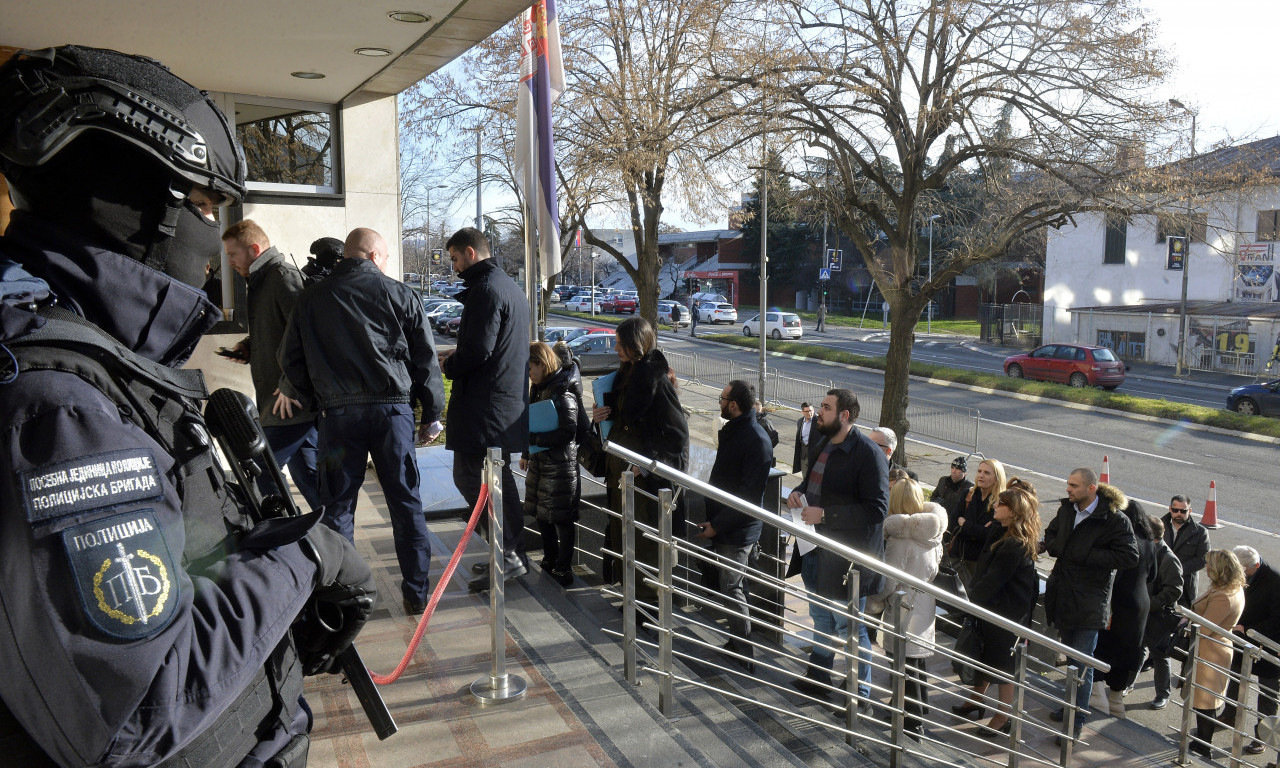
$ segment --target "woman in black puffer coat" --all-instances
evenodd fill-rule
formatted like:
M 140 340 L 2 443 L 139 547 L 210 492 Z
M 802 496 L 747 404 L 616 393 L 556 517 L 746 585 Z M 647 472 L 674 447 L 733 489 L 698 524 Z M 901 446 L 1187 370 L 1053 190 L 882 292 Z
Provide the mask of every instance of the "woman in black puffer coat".
M 577 466 L 578 448 L 576 439 L 579 418 L 586 418 L 581 399 L 581 379 L 576 361 L 563 359 L 543 341 L 530 344 L 529 377 L 532 385 L 530 402 L 551 401 L 555 406 L 557 421 L 555 430 L 530 433 L 530 448 L 521 459 L 522 468 L 527 471 L 524 513 L 536 517 L 543 544 L 542 569 L 566 587 L 573 582 L 572 563 L 576 537 L 575 523 L 579 518 L 580 483 Z

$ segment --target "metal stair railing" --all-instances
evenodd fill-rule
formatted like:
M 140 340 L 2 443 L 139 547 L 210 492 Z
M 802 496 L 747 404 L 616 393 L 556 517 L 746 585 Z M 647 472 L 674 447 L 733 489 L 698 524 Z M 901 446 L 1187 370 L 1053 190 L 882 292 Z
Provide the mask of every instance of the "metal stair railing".
M 909 754 L 945 765 L 961 765 L 946 759 L 989 761 L 993 735 L 1006 754 L 1005 765 L 1068 765 L 1079 737 L 1074 736 L 1075 692 L 1085 666 L 1105 673 L 1109 666 L 1058 641 L 958 597 L 857 550 L 806 530 L 787 519 L 745 502 L 680 471 L 615 444 L 608 444 L 605 450 L 639 470 L 673 484 L 654 497 L 635 487 L 633 471 L 622 473 L 622 552 L 624 563 L 621 592 L 612 592 L 623 600 L 623 642 L 627 679 L 635 683 L 641 671 L 659 678 L 659 711 L 671 717 L 676 685 L 714 690 L 728 699 L 747 701 L 779 716 L 824 729 L 848 742 L 886 751 L 890 767 L 900 766 Z M 859 610 L 857 570 L 850 570 L 848 601 L 837 604 L 761 571 L 745 569 L 675 535 L 671 528 L 675 496 L 679 493 L 698 493 L 836 554 L 853 565 L 869 568 L 899 582 L 899 591 L 890 597 L 884 616 L 871 616 Z M 752 651 L 722 649 L 720 642 L 731 637 L 717 622 L 726 609 L 749 610 L 749 606 L 725 605 L 725 599 L 695 585 L 692 573 L 706 563 L 740 570 L 750 582 L 781 590 L 788 598 L 826 607 L 849 622 L 849 636 L 815 635 L 811 643 L 827 648 L 846 669 L 843 685 L 824 686 L 825 702 L 806 694 L 807 701 L 830 706 L 830 696 L 837 695 L 839 723 L 800 712 L 778 695 L 785 690 L 794 698 L 797 694 L 778 679 L 808 665 L 784 645 L 803 642 L 807 625 L 780 612 L 775 629 L 784 637 L 783 649 L 761 641 L 736 639 Z M 1014 634 L 1017 639 L 1014 673 L 1008 674 L 956 653 L 937 636 L 932 639 L 908 632 L 906 602 L 923 595 Z M 994 683 L 1014 685 L 1010 735 L 965 731 L 935 716 L 939 695 L 946 701 L 980 701 L 1000 707 L 994 695 L 981 697 L 957 683 L 952 674 L 929 669 L 917 674 L 905 661 L 907 643 L 917 644 L 934 656 L 978 669 Z M 1056 670 L 1028 653 L 1031 645 L 1070 660 L 1064 688 L 1047 680 Z M 1034 749 L 1023 748 L 1032 734 L 1062 736 L 1056 762 Z M 657 527 L 635 521 L 636 493 L 658 502 Z M 886 652 L 859 650 L 858 624 L 883 634 Z M 635 562 L 635 543 L 641 535 L 659 544 L 658 563 Z M 1067 713 L 1060 725 L 1030 715 L 1032 699 Z M 871 697 L 856 692 L 859 662 L 872 667 Z M 928 726 L 919 741 L 907 737 L 907 721 L 913 717 Z M 636 603 L 635 594 L 640 583 L 659 596 L 656 603 Z M 731 681 L 719 687 L 689 669 L 714 668 L 714 678 Z M 732 666 L 708 662 L 708 656 L 726 658 Z M 922 712 L 923 699 L 931 698 L 929 715 Z M 677 611 L 677 598 L 691 609 Z M 889 703 L 870 702 L 883 695 Z M 641 637 L 640 628 L 653 633 Z

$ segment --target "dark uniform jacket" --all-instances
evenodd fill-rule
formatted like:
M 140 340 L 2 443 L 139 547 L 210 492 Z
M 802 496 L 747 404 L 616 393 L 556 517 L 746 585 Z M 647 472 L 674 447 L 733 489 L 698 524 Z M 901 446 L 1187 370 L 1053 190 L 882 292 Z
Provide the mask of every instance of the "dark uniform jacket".
M 484 259 L 460 273 L 466 289 L 455 297 L 464 304 L 458 331 L 456 351 L 443 362 L 443 373 L 453 381 L 448 410 L 450 426 L 445 443 L 450 450 L 471 454 L 482 453 L 491 447 L 500 447 L 510 453 L 524 450 L 529 433 L 527 416 L 530 307 L 524 295 L 507 274 L 491 259 Z
M 11 378 L 11 367 L 0 406 L 0 574 L 0 697 L 46 754 L 62 765 L 148 766 L 164 761 L 204 731 L 259 673 L 312 592 L 316 568 L 295 543 L 260 552 L 241 549 L 224 523 L 240 517 L 223 496 L 195 503 L 197 485 L 212 493 L 206 478 L 176 476 L 179 462 L 96 387 L 67 370 L 28 370 Z M 30 311 L 32 287 L 46 282 L 61 306 L 73 309 L 122 344 L 121 359 L 134 355 L 176 367 L 188 358 L 198 339 L 221 316 L 202 293 L 124 256 L 89 246 L 18 212 L 0 246 L 0 343 L 10 343 L 45 322 Z M 202 564 L 186 562 L 193 526 L 211 519 L 225 538 L 222 556 Z M 258 738 L 278 750 L 289 734 L 264 722 Z M 12 264 L 3 267 L 4 256 L 22 263 L 37 281 Z
M 1045 605 L 1047 621 L 1061 629 L 1103 629 L 1110 619 L 1110 603 L 1116 570 L 1136 566 L 1140 558 L 1131 523 L 1125 515 L 1113 509 L 1106 498 L 1099 494 L 1094 512 L 1075 526 L 1076 505 L 1064 498 L 1055 516 L 1046 529 L 1044 539 L 1047 553 L 1056 559 L 1046 587 Z
M 280 346 L 293 310 L 304 287 L 304 279 L 300 271 L 294 266 L 273 246 L 260 254 L 248 279 L 248 298 L 247 315 L 249 335 L 241 342 L 249 349 L 249 364 L 261 423 L 265 426 L 280 426 L 307 423 L 315 420 L 315 413 L 295 408 L 293 418 L 284 419 L 271 412 L 277 397 L 273 394 L 277 388 L 287 396 L 296 399 L 297 393 L 282 374 L 279 358 Z
M 748 412 L 728 421 L 719 433 L 718 448 L 708 481 L 710 485 L 756 506 L 761 506 L 773 456 L 769 437 L 754 417 L 754 412 Z M 706 504 L 707 522 L 715 529 L 714 544 L 743 546 L 759 541 L 763 521 L 708 498 Z
M 1165 541 L 1181 563 L 1184 582 L 1183 592 L 1180 601 L 1184 606 L 1190 607 L 1197 597 L 1197 573 L 1204 568 L 1206 555 L 1210 547 L 1208 531 L 1188 513 L 1187 521 L 1179 530 L 1175 531 L 1170 513 L 1166 513 L 1162 519 L 1165 525 Z
M 433 340 L 420 299 L 412 289 L 385 276 L 371 260 L 345 257 L 327 278 L 303 291 L 287 329 L 280 353 L 283 372 L 296 389 L 302 402 L 319 410 L 338 406 L 406 403 L 416 400 L 422 405 L 422 424 L 438 420 L 445 397 Z
M 1271 640 L 1280 642 L 1280 574 L 1265 562 L 1261 562 L 1253 577 L 1248 580 L 1245 590 L 1245 605 L 1239 623 L 1246 631 L 1252 629 Z M 1274 678 L 1280 675 L 1280 670 L 1271 662 L 1259 659 L 1253 664 L 1253 673 L 1260 678 Z
M 570 361 L 531 392 L 532 402 L 551 401 L 556 409 L 557 427 L 551 431 L 529 433 L 529 445 L 545 449 L 534 453 L 526 451 L 528 463 L 523 511 L 544 521 L 559 523 L 575 521 L 579 518 L 579 475 L 577 469 L 577 442 L 578 420 L 583 408 L 580 393 L 580 376 L 576 362 Z
M 883 559 L 885 545 L 883 527 L 888 508 L 888 462 L 880 448 L 854 426 L 842 443 L 832 446 L 823 475 L 819 498 L 813 498 L 809 491 L 809 477 L 794 490 L 806 496 L 810 506 L 824 508 L 825 522 L 816 526 L 816 532 L 878 559 Z M 818 594 L 843 603 L 849 599 L 845 578 L 851 564 L 842 557 L 819 547 L 805 556 L 819 556 Z M 869 568 L 860 568 L 860 596 L 875 595 L 882 589 L 883 575 Z M 812 448 L 811 465 L 817 462 L 827 443 L 825 439 Z M 791 571 L 799 572 L 799 556 L 792 560 Z

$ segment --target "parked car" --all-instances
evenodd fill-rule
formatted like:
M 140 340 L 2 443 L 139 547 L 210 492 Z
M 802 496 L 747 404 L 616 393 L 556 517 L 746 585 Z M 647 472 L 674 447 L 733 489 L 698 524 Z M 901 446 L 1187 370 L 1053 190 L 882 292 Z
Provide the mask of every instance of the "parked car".
M 434 320 L 443 312 L 454 306 L 461 307 L 461 303 L 452 299 L 444 299 L 442 300 L 436 300 L 432 302 L 432 306 L 424 307 L 428 321 L 434 324 Z
M 438 333 L 443 333 L 445 329 L 445 324 L 450 320 L 461 315 L 463 308 L 462 303 L 455 303 L 445 308 L 430 320 L 434 330 Z
M 657 316 L 659 323 L 678 327 L 691 325 L 691 317 L 689 311 L 682 305 L 680 305 L 680 318 L 677 322 L 672 320 L 672 308 L 678 304 L 676 301 L 661 301 L 658 303 Z
M 592 312 L 594 307 L 594 312 L 601 312 L 602 310 L 598 299 L 593 294 L 587 293 L 583 293 L 576 296 L 565 304 L 566 311 L 585 312 Z
M 637 299 L 620 294 L 616 294 L 608 297 L 603 300 L 600 305 L 603 311 L 621 314 L 622 313 L 635 314 L 638 310 L 638 303 Z
M 461 317 L 459 313 L 458 315 L 449 317 L 443 326 L 442 332 L 446 335 L 454 337 L 458 336 L 458 330 L 460 326 Z
M 765 331 L 771 338 L 778 339 L 786 338 L 799 339 L 803 337 L 803 331 L 800 317 L 796 314 L 769 310 L 766 314 L 765 325 Z M 760 333 L 760 316 L 758 313 L 751 318 L 743 322 L 743 334 L 750 337 Z
M 579 337 L 568 343 L 568 348 L 578 362 L 582 373 L 602 373 L 618 369 L 620 363 L 616 350 L 616 335 L 611 331 L 604 333 L 595 333 Z
M 714 324 L 725 322 L 732 324 L 737 321 L 737 313 L 732 304 L 704 301 L 698 305 L 697 311 L 700 323 L 709 323 Z
M 1246 415 L 1280 416 L 1280 378 L 1263 383 L 1257 383 L 1240 386 L 1230 390 L 1227 399 L 1227 409 Z
M 1042 380 L 1069 384 L 1074 387 L 1099 386 L 1112 391 L 1125 381 L 1125 365 L 1107 347 L 1066 344 L 1047 344 L 1027 353 L 1007 357 L 1004 362 L 1004 370 L 1009 377 Z

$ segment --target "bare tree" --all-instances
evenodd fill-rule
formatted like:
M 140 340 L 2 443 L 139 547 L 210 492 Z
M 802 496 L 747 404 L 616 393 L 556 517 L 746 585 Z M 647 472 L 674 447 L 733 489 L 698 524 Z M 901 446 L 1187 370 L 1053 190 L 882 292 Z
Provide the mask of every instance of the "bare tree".
M 799 131 L 828 163 L 827 203 L 833 220 L 854 244 L 890 306 L 891 330 L 880 423 L 907 434 L 908 372 L 917 321 L 932 297 L 968 268 L 996 259 L 1032 233 L 1067 222 L 1073 213 L 1086 210 L 1128 210 L 1152 181 L 1134 150 L 1136 138 L 1163 135 L 1172 116 L 1151 94 L 1167 65 L 1135 0 L 778 0 L 778 23 L 768 55 L 754 71 L 722 74 L 724 81 L 755 87 L 758 102 L 782 130 Z M 935 256 L 932 280 L 923 275 L 922 230 L 933 217 L 953 235 L 953 248 Z
M 595 199 L 582 200 L 574 186 L 566 188 L 571 221 L 584 228 L 586 242 L 613 256 L 628 273 L 639 291 L 641 315 L 656 323 L 659 277 L 658 233 L 666 203 L 673 197 L 697 215 L 728 194 L 722 163 L 736 145 L 735 122 L 739 110 L 733 99 L 732 85 L 715 78 L 711 61 L 737 45 L 731 0 L 587 0 L 562 12 L 562 19 L 569 18 L 564 39 L 569 99 L 561 98 L 567 113 L 558 137 L 571 144 L 578 169 L 592 169 Z M 586 224 L 587 211 L 607 206 L 618 198 L 630 226 L 638 260 L 634 268 L 613 244 L 595 235 Z

